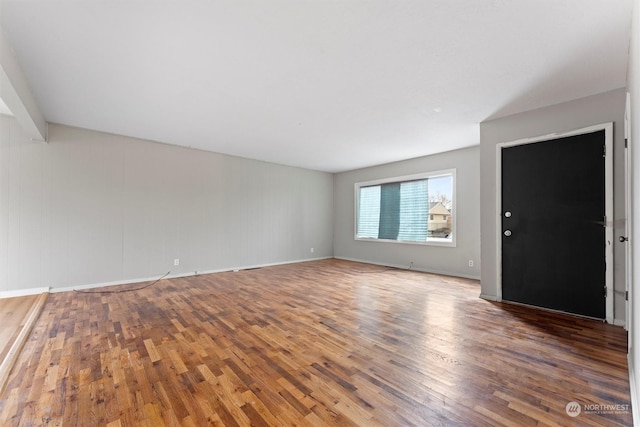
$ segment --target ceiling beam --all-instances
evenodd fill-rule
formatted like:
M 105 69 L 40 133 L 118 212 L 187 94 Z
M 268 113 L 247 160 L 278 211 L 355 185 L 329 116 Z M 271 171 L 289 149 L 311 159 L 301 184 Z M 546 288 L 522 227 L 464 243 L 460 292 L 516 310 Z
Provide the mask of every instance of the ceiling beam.
M 47 131 L 47 123 L 30 89 L 26 79 L 19 65 L 12 48 L 0 28 L 0 98 L 9 109 L 25 132 L 30 136 L 33 141 L 46 141 Z

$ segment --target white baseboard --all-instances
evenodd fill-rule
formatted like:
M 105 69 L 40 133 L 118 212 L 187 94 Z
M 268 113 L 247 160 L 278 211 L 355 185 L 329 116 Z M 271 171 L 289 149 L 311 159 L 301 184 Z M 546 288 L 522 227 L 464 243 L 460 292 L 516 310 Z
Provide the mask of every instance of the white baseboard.
M 52 287 L 50 291 L 51 293 L 55 293 L 66 292 L 77 290 L 81 290 L 104 287 L 145 282 L 156 280 L 163 275 L 160 275 L 155 277 L 141 278 L 123 280 L 80 285 L 69 287 Z M 179 277 L 179 276 L 166 275 L 166 278 Z
M 458 273 L 456 272 L 445 271 L 434 269 L 421 268 L 417 267 L 410 268 L 406 265 L 395 264 L 389 263 L 383 263 L 353 258 L 335 256 L 334 258 L 342 260 L 376 265 L 390 267 L 407 270 L 417 271 L 421 272 L 441 275 L 464 278 L 475 280 L 480 280 L 479 276 Z
M 169 279 L 174 278 L 188 277 L 192 276 L 225 272 L 232 271 L 237 271 L 260 268 L 279 265 L 294 264 L 303 262 L 314 261 L 333 258 L 334 257 L 320 257 L 314 258 L 271 263 L 259 264 L 209 270 L 200 270 L 189 272 L 182 272 L 173 274 L 170 272 L 165 278 Z M 164 276 L 160 274 L 154 277 L 134 278 L 116 281 L 87 284 L 68 287 L 54 287 L 50 289 L 51 293 L 65 292 L 111 286 L 149 282 L 156 280 Z
M 640 426 L 640 402 L 638 394 L 638 387 L 639 385 L 636 378 L 632 354 L 631 351 L 628 355 L 629 378 L 630 384 L 630 393 L 633 424 L 633 426 Z
M 624 319 L 614 319 L 613 322 L 614 325 L 619 326 L 625 327 L 626 325 L 626 323 Z
M 484 294 L 482 292 L 480 295 L 480 298 L 490 301 L 498 301 L 498 299 L 496 296 Z
M 32 295 L 50 292 L 50 287 L 39 287 L 41 288 L 36 288 L 16 290 L 4 291 L 0 292 L 0 299 Z

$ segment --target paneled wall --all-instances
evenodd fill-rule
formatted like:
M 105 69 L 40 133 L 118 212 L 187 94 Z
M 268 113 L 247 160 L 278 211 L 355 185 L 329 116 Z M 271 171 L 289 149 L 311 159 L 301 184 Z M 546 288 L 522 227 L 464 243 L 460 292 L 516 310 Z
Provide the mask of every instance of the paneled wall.
M 328 174 L 53 124 L 49 125 L 49 144 L 30 142 L 12 117 L 0 116 L 0 292 L 46 287 L 62 289 L 93 285 L 126 282 L 158 277 L 170 270 L 172 276 L 281 263 L 332 256 L 333 175 Z

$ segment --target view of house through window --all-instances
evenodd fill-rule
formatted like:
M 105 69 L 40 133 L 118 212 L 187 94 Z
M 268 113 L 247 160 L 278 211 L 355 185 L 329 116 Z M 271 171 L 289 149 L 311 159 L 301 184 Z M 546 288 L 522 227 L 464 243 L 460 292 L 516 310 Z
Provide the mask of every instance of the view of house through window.
M 392 241 L 415 243 L 435 243 L 454 244 L 454 196 L 455 170 L 436 172 L 361 183 L 356 184 L 356 239 Z

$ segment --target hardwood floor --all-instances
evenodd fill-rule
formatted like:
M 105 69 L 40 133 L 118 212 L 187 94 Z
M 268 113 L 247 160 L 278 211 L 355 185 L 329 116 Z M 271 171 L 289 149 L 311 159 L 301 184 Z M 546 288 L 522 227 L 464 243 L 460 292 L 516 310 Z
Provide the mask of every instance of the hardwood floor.
M 0 393 L 3 390 L 13 365 L 19 354 L 46 300 L 48 293 L 39 294 L 17 297 L 0 299 L 0 337 Z
M 215 425 L 238 426 L 374 426 L 507 425 L 511 426 L 632 425 L 626 355 L 626 333 L 622 328 L 588 320 L 479 299 L 479 282 L 336 260 L 328 260 L 160 281 L 142 290 L 100 294 L 72 293 L 51 294 L 0 398 L 0 426 L 198 426 Z M 570 401 L 578 402 L 583 413 L 571 418 L 565 409 Z M 137 288 L 130 285 L 114 288 L 120 290 Z
M 0 323 L 2 327 L 0 330 L 0 360 L 3 360 L 8 353 L 13 343 L 19 334 L 29 310 L 38 299 L 38 295 L 29 295 L 29 296 L 6 298 L 0 299 Z

